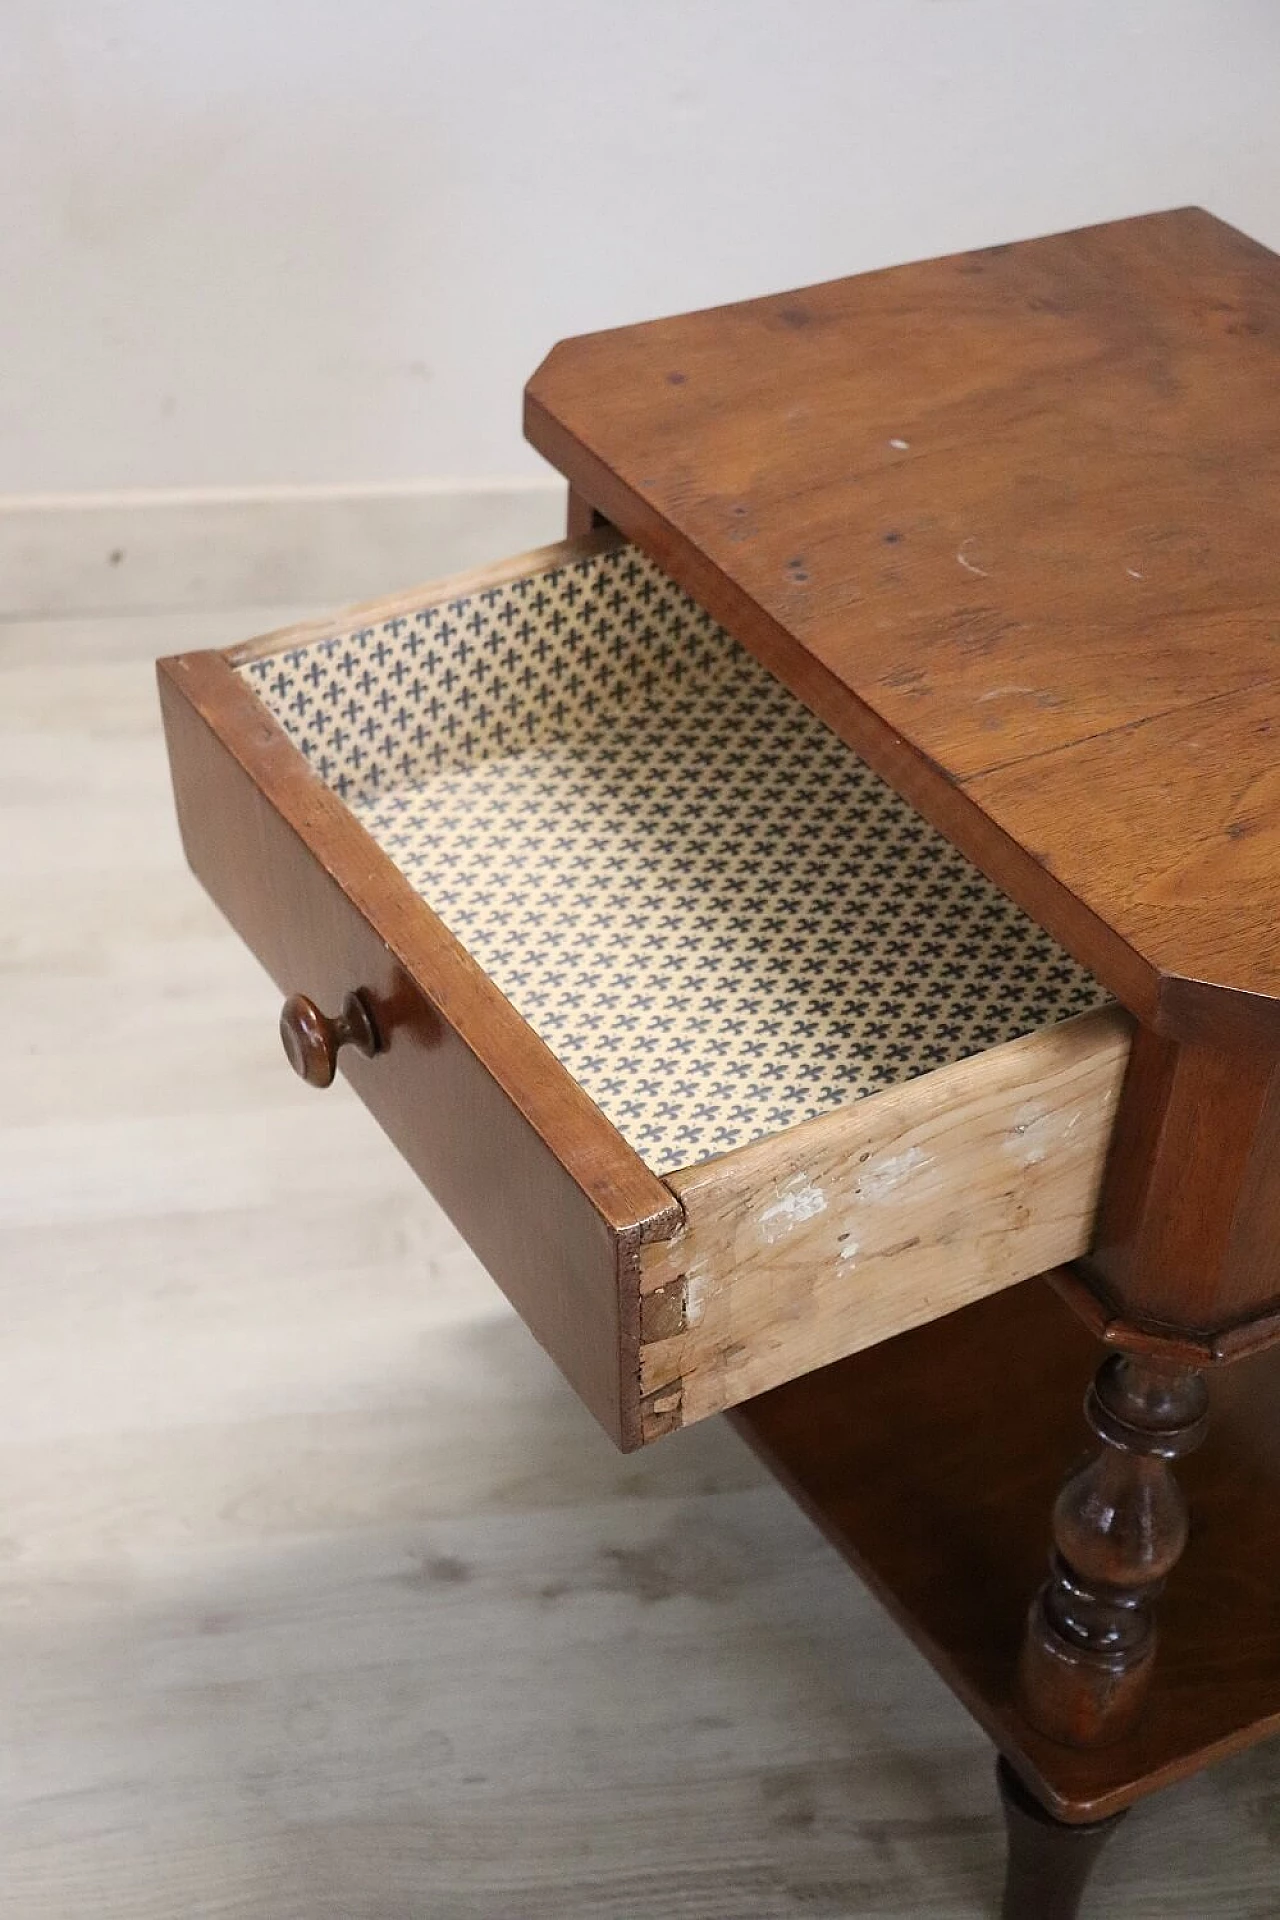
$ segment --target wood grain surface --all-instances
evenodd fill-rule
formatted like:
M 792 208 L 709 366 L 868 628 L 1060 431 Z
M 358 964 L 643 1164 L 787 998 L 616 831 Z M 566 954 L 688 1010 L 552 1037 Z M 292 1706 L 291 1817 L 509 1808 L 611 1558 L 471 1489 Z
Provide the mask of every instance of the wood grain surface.
M 526 431 L 584 499 L 651 552 L 802 697 L 1150 1024 L 1170 1033 L 1238 1047 L 1280 1036 L 1280 778 L 1272 730 L 1280 716 L 1274 532 L 1280 509 L 1280 260 L 1208 214 L 1188 209 L 900 268 L 561 343 L 528 384 Z
M 343 1071 L 615 1440 L 625 1448 L 638 1443 L 638 1247 L 644 1234 L 670 1232 L 680 1220 L 677 1204 L 299 754 L 221 655 L 207 652 L 162 662 L 160 680 L 180 824 L 191 867 L 284 992 L 308 991 L 323 1005 L 339 1005 L 349 990 L 366 994 L 383 1046 L 371 1060 L 344 1051 Z
M 654 1431 L 689 1423 L 1067 1260 L 1088 1249 L 1130 1041 L 1129 1018 L 1115 1008 L 1082 1016 L 936 1071 L 671 1178 L 686 1224 L 670 1239 L 641 1248 L 641 1382 L 648 1424 Z
M 1277 1292 L 1276 1250 L 1280 1229 L 1280 1069 L 1265 1051 L 1244 1056 L 1190 1043 L 1179 1044 L 1139 1029 L 1129 1063 L 1094 1246 L 1083 1268 L 1102 1297 L 1117 1303 L 1134 1326 L 1154 1330 L 1178 1328 L 1197 1331 L 1215 1358 L 1261 1337 L 1272 1338 Z

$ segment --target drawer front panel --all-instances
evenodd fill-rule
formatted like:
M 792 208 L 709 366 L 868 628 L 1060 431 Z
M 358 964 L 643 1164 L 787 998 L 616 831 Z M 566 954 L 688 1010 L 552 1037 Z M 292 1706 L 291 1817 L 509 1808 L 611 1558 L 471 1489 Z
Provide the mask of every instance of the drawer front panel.
M 478 1014 L 490 1048 L 503 1052 L 508 1074 L 530 1069 L 520 1053 L 533 1038 L 504 1003 L 490 1007 L 483 980 L 469 980 L 466 955 L 446 955 L 430 998 L 396 950 L 419 939 L 425 909 L 412 890 L 378 871 L 383 859 L 216 655 L 162 665 L 161 690 L 178 813 L 188 860 L 208 891 L 284 992 L 303 992 L 333 1011 L 352 987 L 362 990 L 372 1007 L 384 1049 L 369 1060 L 346 1048 L 339 1060 L 355 1090 L 434 1195 L 597 1418 L 623 1447 L 638 1442 L 638 1248 L 641 1237 L 679 1219 L 672 1196 L 640 1166 L 631 1179 L 626 1150 L 614 1155 L 609 1129 L 555 1064 L 539 1090 L 542 1128 L 575 1135 L 573 1171 L 461 1033 L 448 1012 Z M 361 876 L 377 876 L 379 931 L 369 922 L 370 900 L 351 898 L 348 876 Z M 252 775 L 227 740 L 245 739 L 244 725 L 257 728 Z M 478 1011 L 466 1004 L 473 988 L 482 994 Z M 317 856 L 324 843 L 334 872 Z

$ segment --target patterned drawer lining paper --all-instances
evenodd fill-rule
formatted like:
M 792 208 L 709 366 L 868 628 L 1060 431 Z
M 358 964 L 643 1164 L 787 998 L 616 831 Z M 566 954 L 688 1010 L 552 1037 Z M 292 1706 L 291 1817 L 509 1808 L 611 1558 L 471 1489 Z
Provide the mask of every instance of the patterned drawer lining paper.
M 1109 995 L 650 562 L 625 546 L 246 664 L 240 669 L 301 750 L 641 1156 L 668 1173 L 1107 1001 Z

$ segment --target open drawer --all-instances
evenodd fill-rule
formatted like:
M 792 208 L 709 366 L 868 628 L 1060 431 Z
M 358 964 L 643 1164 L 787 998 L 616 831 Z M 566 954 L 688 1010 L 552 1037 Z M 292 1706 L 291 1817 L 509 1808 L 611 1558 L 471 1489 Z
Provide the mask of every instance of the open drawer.
M 340 1054 L 350 1081 L 610 1433 L 629 1448 L 1077 1255 L 1086 1249 L 1130 1031 L 1101 988 L 636 549 L 605 532 L 235 649 L 162 661 L 161 688 L 180 823 L 192 868 L 286 993 L 307 995 L 330 1016 L 358 991 L 378 1050 Z

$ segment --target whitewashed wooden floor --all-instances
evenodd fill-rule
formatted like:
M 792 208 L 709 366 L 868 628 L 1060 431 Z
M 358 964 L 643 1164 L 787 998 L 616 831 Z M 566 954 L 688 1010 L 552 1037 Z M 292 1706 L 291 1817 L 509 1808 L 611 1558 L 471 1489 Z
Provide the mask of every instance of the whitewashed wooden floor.
M 229 640 L 281 622 L 286 609 L 0 623 L 0 969 L 4 990 L 0 1129 L 0 1913 L 10 1920 L 578 1920 L 579 1916 L 752 1920 L 908 1915 L 961 1920 L 993 1912 L 1001 1855 L 987 1746 L 957 1705 L 720 1422 L 628 1459 L 616 1455 L 344 1087 L 321 1099 L 292 1079 L 277 1048 L 275 993 L 183 871 L 170 812 L 148 662 L 153 653 Z M 1273 1747 L 1224 1766 L 1140 1811 L 1113 1849 L 1090 1910 L 1097 1916 L 1267 1916 L 1279 1908 L 1280 1756 Z

